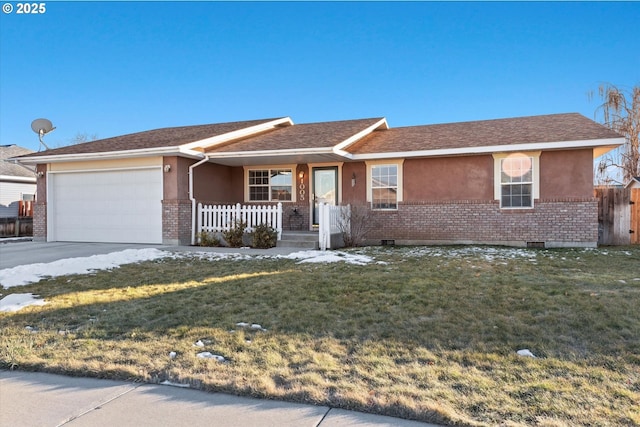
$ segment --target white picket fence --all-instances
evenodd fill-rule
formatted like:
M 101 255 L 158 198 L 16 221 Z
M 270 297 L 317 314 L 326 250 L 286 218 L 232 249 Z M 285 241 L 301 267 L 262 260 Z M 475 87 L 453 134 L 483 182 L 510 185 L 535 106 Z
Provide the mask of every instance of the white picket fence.
M 334 206 L 324 203 L 319 206 L 319 244 L 321 250 L 326 250 L 327 248 L 331 248 L 331 235 L 334 234 L 349 231 L 350 205 L 342 206 Z
M 246 232 L 251 232 L 258 225 L 265 224 L 274 229 L 277 233 L 277 240 L 281 240 L 282 230 L 282 202 L 275 205 L 242 205 L 239 203 L 235 205 L 205 205 L 199 203 L 197 209 L 197 234 L 203 231 L 210 232 L 220 232 L 229 230 L 235 227 L 237 222 L 243 222 L 247 224 Z

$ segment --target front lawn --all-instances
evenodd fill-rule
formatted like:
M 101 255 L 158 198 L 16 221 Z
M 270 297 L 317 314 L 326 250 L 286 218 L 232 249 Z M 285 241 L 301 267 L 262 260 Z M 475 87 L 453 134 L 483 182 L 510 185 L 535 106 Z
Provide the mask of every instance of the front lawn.
M 318 404 L 452 425 L 599 425 L 603 426 L 640 425 L 640 248 L 533 250 L 486 247 L 384 247 L 345 251 L 371 258 L 366 264 L 308 262 L 292 259 L 257 257 L 222 258 L 186 254 L 85 275 L 65 276 L 0 291 L 4 296 L 11 293 L 33 293 L 45 298 L 47 304 L 0 315 L 0 368 L 47 371 L 75 375 L 189 385 L 206 390 Z M 536 358 L 516 354 L 527 348 Z

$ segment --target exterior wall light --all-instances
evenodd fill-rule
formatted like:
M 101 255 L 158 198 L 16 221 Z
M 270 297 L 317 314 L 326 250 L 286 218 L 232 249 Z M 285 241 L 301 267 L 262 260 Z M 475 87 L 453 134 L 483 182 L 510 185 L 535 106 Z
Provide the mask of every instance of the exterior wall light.
M 166 164 L 165 166 L 164 164 L 164 172 L 166 173 L 170 172 L 171 168 L 171 165 L 170 164 Z
M 356 176 L 355 171 L 352 175 L 351 183 L 352 187 L 355 187 L 356 183 Z
M 42 178 L 44 176 L 44 172 L 42 171 L 38 171 L 36 175 L 37 175 L 38 178 Z

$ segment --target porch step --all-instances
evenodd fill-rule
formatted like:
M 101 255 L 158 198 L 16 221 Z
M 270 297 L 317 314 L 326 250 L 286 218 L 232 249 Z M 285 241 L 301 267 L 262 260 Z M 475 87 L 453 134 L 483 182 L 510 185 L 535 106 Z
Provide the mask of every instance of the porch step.
M 281 239 L 277 243 L 277 247 L 300 248 L 300 249 L 319 250 L 319 237 L 317 232 L 299 232 L 283 231 Z

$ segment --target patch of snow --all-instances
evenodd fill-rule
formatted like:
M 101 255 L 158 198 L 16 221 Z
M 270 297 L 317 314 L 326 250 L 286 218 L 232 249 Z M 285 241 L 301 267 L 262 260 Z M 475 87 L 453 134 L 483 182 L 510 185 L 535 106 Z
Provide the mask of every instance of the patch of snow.
M 545 253 L 539 250 L 535 250 L 522 248 L 500 247 L 475 246 L 455 247 L 439 247 L 426 246 L 422 247 L 412 247 L 400 249 L 406 257 L 440 257 L 449 259 L 454 258 L 458 258 L 478 257 L 489 262 L 500 262 L 523 259 L 535 263 L 538 256 Z
M 176 358 L 177 354 L 175 351 L 171 351 L 169 354 L 169 358 L 174 359 Z
M 20 294 L 12 294 L 8 295 L 0 300 L 0 312 L 16 312 L 20 310 L 25 307 L 33 305 L 41 306 L 47 304 L 43 299 L 39 299 L 38 295 L 34 295 L 31 293 L 22 293 Z
M 198 359 L 199 358 L 206 359 L 214 359 L 218 361 L 219 362 L 224 362 L 225 358 L 222 356 L 213 354 L 210 352 L 202 352 L 197 354 Z
M 340 251 L 326 251 L 310 250 L 308 251 L 301 251 L 292 253 L 281 257 L 287 259 L 300 260 L 299 263 L 328 263 L 343 262 L 356 265 L 366 265 L 374 261 L 370 256 L 353 254 Z
M 203 340 L 199 340 L 192 346 L 197 347 L 203 347 L 206 345 L 201 341 Z
M 537 357 L 528 349 L 520 349 L 522 350 L 518 350 L 517 353 L 519 356 L 535 358 Z
M 5 288 L 25 285 L 38 282 L 45 277 L 55 277 L 74 274 L 86 274 L 101 270 L 106 270 L 117 268 L 121 265 L 153 260 L 173 256 L 168 252 L 153 248 L 129 249 L 117 252 L 83 257 L 62 259 L 49 263 L 42 263 L 23 265 L 11 268 L 0 270 L 0 285 Z
M 235 324 L 237 325 L 236 326 L 244 328 L 244 327 L 248 327 L 249 325 L 249 323 L 243 322 L 239 322 Z

